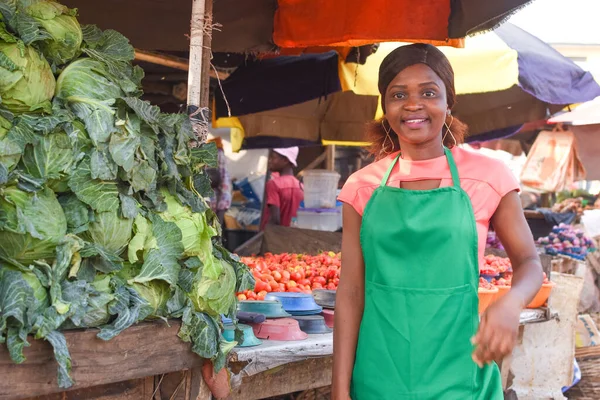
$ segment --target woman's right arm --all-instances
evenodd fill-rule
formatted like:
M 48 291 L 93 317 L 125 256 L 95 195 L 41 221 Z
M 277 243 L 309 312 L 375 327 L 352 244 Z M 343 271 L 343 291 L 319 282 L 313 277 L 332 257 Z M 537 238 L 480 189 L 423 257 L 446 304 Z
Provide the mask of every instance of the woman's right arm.
M 360 231 L 362 218 L 352 206 L 344 204 L 343 211 L 342 266 L 340 280 L 336 295 L 336 299 L 333 359 L 332 400 L 350 400 L 350 386 L 360 325 L 364 307 L 364 264 L 360 240 Z

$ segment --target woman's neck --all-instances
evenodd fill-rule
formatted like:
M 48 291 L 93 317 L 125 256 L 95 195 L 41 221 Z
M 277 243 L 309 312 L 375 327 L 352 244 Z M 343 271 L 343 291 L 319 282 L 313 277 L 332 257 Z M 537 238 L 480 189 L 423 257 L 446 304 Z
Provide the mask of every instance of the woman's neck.
M 438 140 L 429 142 L 415 145 L 416 144 L 400 143 L 402 158 L 404 159 L 413 161 L 426 160 L 436 158 L 444 155 L 444 148 Z

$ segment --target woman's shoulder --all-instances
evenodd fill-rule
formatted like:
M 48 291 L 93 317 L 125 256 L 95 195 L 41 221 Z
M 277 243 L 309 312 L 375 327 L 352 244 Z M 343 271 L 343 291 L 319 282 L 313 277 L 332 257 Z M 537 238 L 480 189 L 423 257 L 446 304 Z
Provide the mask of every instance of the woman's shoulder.
M 373 192 L 380 184 L 384 176 L 397 154 L 397 153 L 388 156 L 378 161 L 372 163 L 350 175 L 343 187 L 338 197 L 339 200 L 352 206 L 362 215 L 362 211 L 368 200 Z
M 349 187 L 356 189 L 363 187 L 375 186 L 379 186 L 384 176 L 397 154 L 397 153 L 388 156 L 378 161 L 376 161 L 353 173 L 348 179 L 344 185 L 344 188 Z
M 475 150 L 458 147 L 453 152 L 461 179 L 466 179 L 475 180 L 487 183 L 492 188 L 501 196 L 510 191 L 519 189 L 519 183 L 517 178 L 506 163 L 502 160 L 491 157 Z

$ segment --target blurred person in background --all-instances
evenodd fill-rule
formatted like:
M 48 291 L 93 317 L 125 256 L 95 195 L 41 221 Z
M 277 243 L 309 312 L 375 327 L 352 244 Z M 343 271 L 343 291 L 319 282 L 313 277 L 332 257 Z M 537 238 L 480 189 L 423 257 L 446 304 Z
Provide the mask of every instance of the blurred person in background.
M 268 167 L 271 172 L 271 178 L 266 184 L 266 205 L 262 222 L 262 230 L 268 224 L 272 224 L 284 226 L 290 226 L 292 219 L 297 216 L 297 211 L 304 198 L 304 194 L 302 185 L 298 179 L 294 176 L 294 167 L 297 167 L 298 147 L 273 149 L 269 156 Z

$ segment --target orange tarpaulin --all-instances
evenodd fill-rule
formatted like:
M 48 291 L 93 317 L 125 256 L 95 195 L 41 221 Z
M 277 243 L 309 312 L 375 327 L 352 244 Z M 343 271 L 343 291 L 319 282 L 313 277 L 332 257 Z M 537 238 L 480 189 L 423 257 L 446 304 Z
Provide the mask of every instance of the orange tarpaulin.
M 448 39 L 448 22 L 450 14 L 450 0 L 282 0 L 278 0 L 278 8 L 275 15 L 273 39 L 277 45 L 284 48 L 319 46 L 358 46 L 371 43 L 395 41 L 412 42 L 427 42 L 437 45 L 446 45 L 462 47 L 463 39 Z

